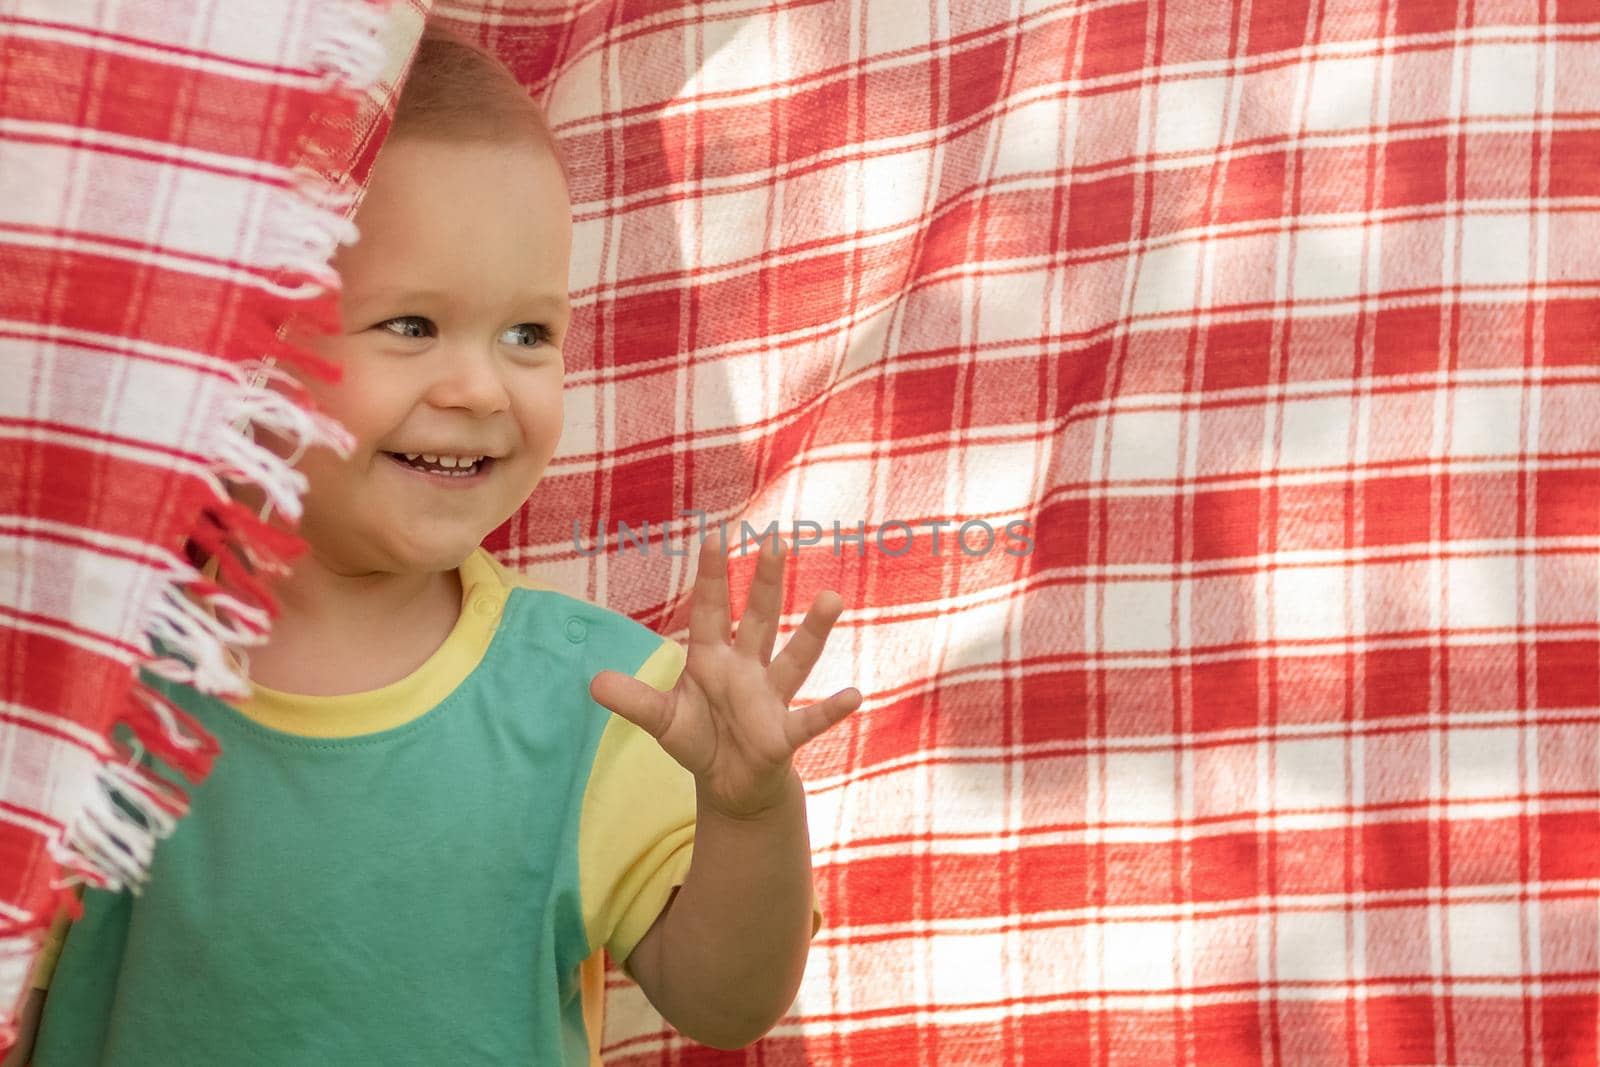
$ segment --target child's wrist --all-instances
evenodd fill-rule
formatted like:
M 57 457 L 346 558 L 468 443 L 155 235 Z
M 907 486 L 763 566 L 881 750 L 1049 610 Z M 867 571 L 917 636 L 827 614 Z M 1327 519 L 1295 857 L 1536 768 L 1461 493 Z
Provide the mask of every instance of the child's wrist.
M 804 811 L 805 797 L 803 782 L 791 764 L 781 782 L 773 789 L 770 800 L 758 800 L 745 804 L 732 805 L 718 801 L 713 791 L 696 779 L 697 816 L 727 822 L 731 824 L 768 823 L 789 818 L 796 804 Z

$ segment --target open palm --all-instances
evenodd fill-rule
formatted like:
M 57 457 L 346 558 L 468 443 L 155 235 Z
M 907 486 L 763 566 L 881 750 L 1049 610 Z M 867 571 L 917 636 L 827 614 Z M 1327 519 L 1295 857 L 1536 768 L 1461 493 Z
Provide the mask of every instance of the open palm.
M 793 753 L 840 721 L 861 704 L 861 693 L 850 687 L 795 712 L 788 706 L 813 669 L 845 604 L 837 594 L 825 591 L 814 599 L 801 625 L 775 659 L 772 654 L 779 625 L 786 544 L 779 536 L 763 549 L 736 634 L 730 639 L 729 593 L 726 548 L 715 533 L 702 544 L 694 587 L 686 665 L 673 691 L 663 693 L 621 672 L 602 671 L 591 681 L 591 694 L 597 702 L 649 732 L 670 756 L 694 775 L 701 800 L 729 817 L 752 818 L 780 803 L 790 773 Z

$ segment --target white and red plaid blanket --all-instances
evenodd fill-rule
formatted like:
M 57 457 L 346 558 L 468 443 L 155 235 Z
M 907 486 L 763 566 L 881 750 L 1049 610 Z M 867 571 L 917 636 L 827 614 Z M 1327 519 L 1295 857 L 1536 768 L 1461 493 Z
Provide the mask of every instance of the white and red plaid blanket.
M 528 507 L 489 541 L 498 555 L 674 634 L 684 630 L 690 539 L 700 519 L 823 528 L 790 568 L 790 608 L 831 586 L 852 603 L 813 689 L 861 686 L 866 706 L 801 754 L 824 922 L 795 1011 L 758 1048 L 766 1064 L 1592 1064 L 1600 1061 L 1600 4 L 1590 0 L 1238 0 L 996 0 L 440 3 L 434 13 L 498 51 L 546 105 L 569 158 L 578 233 L 564 448 Z M 609 1063 L 747 1062 L 676 1038 L 616 971 L 603 1035 Z M 1028 554 L 959 549 L 959 526 L 1026 522 Z M 387 41 L 392 67 L 424 9 L 413 0 Z M 617 547 L 617 523 L 650 528 L 644 549 Z
M 792 570 L 791 609 L 831 585 L 853 604 L 813 690 L 859 684 L 866 706 L 802 755 L 824 924 L 794 1014 L 762 1043 L 762 1063 L 1049 1064 L 1596 1063 L 1600 980 L 1600 4 L 1494 0 L 818 2 L 452 4 L 435 8 L 498 49 L 543 96 L 570 155 L 580 244 L 565 450 L 530 506 L 493 544 L 511 562 L 566 571 L 572 584 L 672 631 L 684 627 L 685 560 L 615 548 L 615 521 L 656 524 L 684 512 L 830 526 Z M 724 1062 L 673 1037 L 619 976 L 604 1036 L 611 1063 Z M 960 554 L 956 525 L 1031 522 L 1032 554 Z M 573 552 L 572 518 L 614 533 L 605 556 Z M 920 532 L 903 556 L 876 550 L 877 528 L 901 520 Z M 870 550 L 832 552 L 832 521 L 866 523 Z
M 135 680 L 140 665 L 215 693 L 239 693 L 243 681 L 229 654 L 261 638 L 275 609 L 266 579 L 299 549 L 298 540 L 230 500 L 226 483 L 257 485 L 284 516 L 297 516 L 304 477 L 251 439 L 258 426 L 301 446 L 343 444 L 344 430 L 306 408 L 302 389 L 284 368 L 329 374 L 319 359 L 284 343 L 277 330 L 293 311 L 334 329 L 338 322 L 329 260 L 338 242 L 350 240 L 354 186 L 343 173 L 370 155 L 358 107 L 364 90 L 384 94 L 386 6 L 361 0 L 260 0 L 231 6 L 196 0 L 120 5 L 71 0 L 8 0 L 0 5 L 0 828 L 0 1050 L 12 1044 L 12 1023 L 44 931 L 60 908 L 77 911 L 76 885 L 139 886 L 155 845 L 187 808 L 184 786 L 140 772 L 135 756 L 148 748 L 196 781 L 208 771 L 216 746 L 180 712 Z M 213 580 L 195 569 L 194 557 L 215 553 L 223 565 Z

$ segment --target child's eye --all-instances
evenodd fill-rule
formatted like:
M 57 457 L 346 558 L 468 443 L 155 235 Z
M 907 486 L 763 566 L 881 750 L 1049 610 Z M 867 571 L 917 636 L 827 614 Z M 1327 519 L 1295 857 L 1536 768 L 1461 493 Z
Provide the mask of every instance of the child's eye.
M 432 335 L 435 325 L 424 316 L 406 315 L 389 319 L 377 324 L 377 327 L 397 336 L 409 338 L 424 338 Z M 512 336 L 511 343 L 524 347 L 536 347 L 551 342 L 552 334 L 548 327 L 534 323 L 522 323 L 505 331 L 502 337 Z
M 390 319 L 378 324 L 378 327 L 397 335 L 412 338 L 426 337 L 427 331 L 432 326 L 431 321 L 421 316 L 407 315 Z M 390 325 L 396 323 L 409 324 L 420 324 L 424 332 L 414 332 L 414 328 L 398 333 L 393 330 L 389 330 Z
M 521 323 L 509 329 L 501 336 L 520 334 L 526 341 L 526 346 L 533 347 L 551 342 L 551 332 L 548 327 L 533 323 Z M 519 343 L 515 341 L 511 343 Z

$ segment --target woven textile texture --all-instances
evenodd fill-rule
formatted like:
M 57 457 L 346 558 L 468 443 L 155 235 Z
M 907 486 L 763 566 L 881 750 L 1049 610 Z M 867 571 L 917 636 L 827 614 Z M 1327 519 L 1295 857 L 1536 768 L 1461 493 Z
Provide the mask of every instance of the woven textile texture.
M 354 189 L 342 176 L 362 150 L 358 106 L 366 90 L 384 96 L 386 5 L 355 0 L 260 0 L 231 6 L 196 0 L 117 4 L 67 0 L 0 0 L 0 830 L 0 1050 L 12 1044 L 12 1021 L 45 929 L 60 907 L 77 911 L 76 884 L 138 888 L 155 844 L 188 808 L 184 784 L 144 774 L 133 764 L 137 750 L 152 750 L 197 782 L 216 756 L 215 743 L 135 677 L 139 664 L 214 693 L 240 692 L 242 679 L 228 656 L 261 639 L 275 609 L 266 581 L 300 546 L 297 538 L 229 500 L 227 484 L 257 486 L 291 519 L 298 514 L 303 477 L 252 438 L 259 426 L 300 447 L 343 444 L 343 430 L 312 411 L 289 369 L 328 374 L 320 360 L 279 340 L 276 328 L 296 310 L 312 322 L 338 324 L 329 260 L 338 242 L 350 240 Z M 182 550 L 185 543 L 224 562 L 213 580 L 202 576 Z
M 1595 1064 L 1600 1057 L 1600 5 L 1593 0 L 1132 0 L 600 0 L 439 3 L 433 13 L 501 54 L 543 103 L 569 157 L 577 236 L 564 446 L 531 503 L 488 541 L 497 556 L 681 638 L 698 524 L 729 521 L 737 604 L 755 560 L 737 555 L 741 522 L 819 535 L 788 567 L 790 626 L 818 589 L 837 588 L 851 605 L 804 698 L 857 684 L 866 705 L 801 753 L 823 926 L 794 1012 L 754 1049 L 722 1054 L 674 1037 L 621 972 L 613 970 L 603 1038 L 609 1064 Z M 388 81 L 352 125 L 359 144 L 381 137 Z M 412 41 L 394 32 L 384 66 L 395 70 Z M 53 396 L 35 375 L 24 397 Z
M 434 10 L 504 54 L 549 108 L 572 167 L 578 246 L 564 450 L 531 503 L 490 546 L 678 636 L 685 631 L 691 516 L 825 527 L 789 568 L 791 625 L 817 589 L 835 587 L 852 604 L 809 695 L 859 684 L 866 706 L 800 754 L 824 921 L 794 1013 L 752 1053 L 689 1051 L 616 972 L 604 1035 L 610 1063 L 1580 1064 L 1597 1062 L 1600 864 L 1600 6 L 1590 0 L 1071 0 L 441 3 Z M 956 548 L 959 524 L 980 519 L 1002 533 L 987 554 Z M 651 528 L 650 551 L 617 547 L 617 521 Z M 1006 555 L 1012 520 L 1030 523 L 1032 552 Z M 832 521 L 868 542 L 833 545 Z

